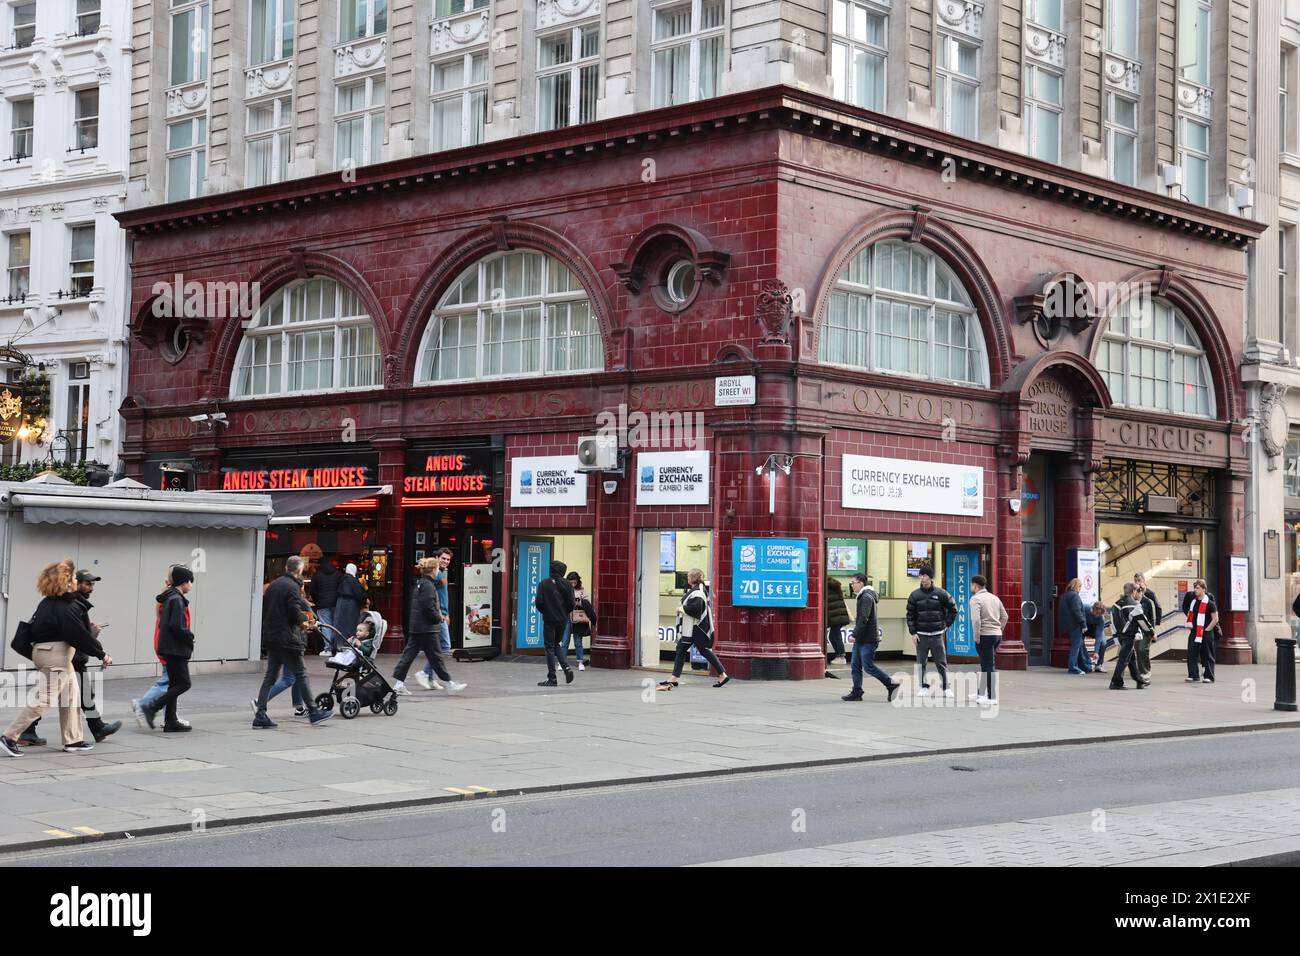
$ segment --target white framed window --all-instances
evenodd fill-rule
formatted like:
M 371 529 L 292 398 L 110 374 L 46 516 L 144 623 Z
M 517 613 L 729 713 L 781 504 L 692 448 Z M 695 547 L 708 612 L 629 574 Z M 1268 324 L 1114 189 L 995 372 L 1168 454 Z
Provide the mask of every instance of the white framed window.
M 1111 320 L 1104 334 L 1096 366 L 1105 379 L 1113 400 L 1121 405 L 1206 417 L 1215 415 L 1215 404 L 1208 361 L 1204 350 L 1192 326 L 1180 312 L 1164 300 L 1147 297 L 1129 300 Z
M 206 80 L 208 71 L 208 54 L 210 39 L 209 21 L 210 7 L 208 2 L 194 2 L 190 0 L 170 0 L 171 13 L 170 46 L 170 85 L 174 86 Z
M 431 150 L 436 151 L 477 144 L 484 141 L 489 91 L 488 76 L 488 55 L 486 50 L 437 61 L 431 64 Z
M 860 107 L 880 112 L 885 110 L 888 51 L 888 18 L 886 10 L 869 3 L 852 0 L 832 0 L 832 24 L 831 65 L 833 94 L 836 98 Z
M 69 460 L 76 462 L 86 462 L 89 449 L 90 415 L 91 409 L 91 389 L 87 374 L 87 378 L 78 379 L 73 377 L 73 371 L 78 366 L 70 364 L 67 386 L 63 435 L 67 442 Z M 83 367 L 86 363 L 77 363 Z
M 10 3 L 9 8 L 11 23 L 9 42 L 11 49 L 19 49 L 29 47 L 33 44 L 36 32 L 36 2 Z
M 27 230 L 5 233 L 7 284 L 7 301 L 11 303 L 24 301 L 30 290 L 31 233 Z
M 1059 33 L 1063 31 L 1063 0 L 1028 0 L 1026 14 L 1028 20 Z
M 1108 160 L 1110 178 L 1117 183 L 1136 185 L 1136 171 L 1138 130 L 1137 126 L 1138 104 L 1136 100 L 1107 91 L 1106 125 Z
M 18 160 L 26 159 L 32 157 L 34 137 L 34 99 L 29 97 L 9 101 L 11 152 L 11 159 Z
M 196 117 L 167 125 L 166 184 L 167 202 L 184 200 L 203 195 L 206 171 L 206 140 L 207 122 L 206 117 Z
M 1209 141 L 1210 131 L 1209 125 L 1185 116 L 1180 116 L 1178 120 L 1178 153 L 1183 179 L 1182 190 L 1184 199 L 1202 205 L 1208 204 Z
M 75 0 L 75 12 L 76 35 L 81 36 L 93 35 L 99 31 L 101 23 L 101 0 Z
M 347 42 L 387 33 L 387 0 L 339 0 L 339 42 Z
M 280 290 L 260 307 L 244 336 L 237 356 L 231 398 L 240 398 L 330 390 L 375 388 L 382 384 L 380 355 L 373 321 L 355 292 L 327 278 L 310 278 Z
M 1291 267 L 1294 254 L 1294 224 L 1279 223 L 1278 232 L 1278 286 L 1280 327 L 1285 341 L 1292 341 L 1292 292 L 1290 280 Z
M 604 369 L 601 332 L 586 292 L 571 271 L 557 260 L 532 250 L 517 250 L 490 256 L 467 268 L 442 298 L 429 321 L 420 346 L 415 383 L 474 381 L 479 379 L 533 377 Z
M 1210 85 L 1211 24 L 1212 0 L 1178 0 L 1176 34 L 1177 62 L 1180 75 L 1185 79 L 1206 86 Z
M 337 169 L 353 168 L 381 161 L 385 122 L 385 80 L 383 74 L 340 85 L 336 89 L 335 142 L 335 164 Z
M 253 66 L 291 57 L 294 50 L 296 0 L 250 0 L 249 33 L 250 43 L 249 64 Z
M 1139 55 L 1139 0 L 1107 0 L 1106 15 L 1107 20 L 1106 27 L 1107 49 L 1111 52 L 1131 60 L 1137 60 Z
M 989 373 L 981 330 L 970 296 L 948 266 L 934 254 L 918 244 L 887 239 L 861 251 L 847 265 L 835 284 L 822 331 L 819 360 L 825 363 L 929 379 L 988 385 Z
M 1030 155 L 1044 161 L 1060 163 L 1060 131 L 1063 94 L 1063 77 L 1059 74 L 1034 64 L 1026 66 L 1025 98 L 1026 130 Z
M 973 139 L 978 138 L 979 126 L 978 96 L 979 90 L 979 44 L 942 33 L 939 38 L 939 54 L 937 60 L 937 76 L 936 102 L 941 128 L 948 132 Z
M 74 143 L 73 150 L 83 152 L 89 149 L 95 149 L 98 145 L 98 125 L 100 92 L 98 87 L 74 91 Z
M 89 295 L 94 285 L 95 261 L 95 225 L 91 224 L 69 226 L 70 238 L 69 290 L 74 297 L 84 297 Z
M 537 68 L 537 121 L 539 130 L 557 129 L 594 120 L 599 79 L 600 29 L 598 23 L 571 28 L 539 38 Z
M 292 118 L 291 96 L 285 96 L 250 104 L 247 109 L 245 186 L 256 186 L 283 181 L 286 177 L 290 151 L 290 130 Z
M 725 0 L 687 0 L 687 2 L 666 4 L 653 8 L 652 57 L 653 106 L 662 107 L 716 96 L 719 91 L 724 56 Z
M 1282 46 L 1280 50 L 1279 69 L 1279 142 L 1282 152 L 1293 152 L 1292 138 L 1294 133 L 1294 128 L 1289 117 L 1289 87 L 1294 61 L 1294 48 L 1287 46 Z
M 489 7 L 489 0 L 435 0 L 435 18 L 444 18 L 470 11 Z

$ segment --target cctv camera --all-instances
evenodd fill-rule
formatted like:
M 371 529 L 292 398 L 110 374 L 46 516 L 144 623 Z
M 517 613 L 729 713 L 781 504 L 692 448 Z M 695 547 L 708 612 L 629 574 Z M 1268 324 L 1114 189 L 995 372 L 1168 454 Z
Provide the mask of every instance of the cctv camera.
M 199 414 L 197 415 L 189 416 L 189 421 L 197 423 L 202 423 L 208 421 L 209 417 L 207 414 Z
M 218 412 L 210 415 L 208 417 L 211 421 L 223 423 L 227 421 L 227 415 L 223 412 Z
M 755 468 L 755 473 L 760 476 L 764 473 L 765 467 L 764 465 L 760 465 Z

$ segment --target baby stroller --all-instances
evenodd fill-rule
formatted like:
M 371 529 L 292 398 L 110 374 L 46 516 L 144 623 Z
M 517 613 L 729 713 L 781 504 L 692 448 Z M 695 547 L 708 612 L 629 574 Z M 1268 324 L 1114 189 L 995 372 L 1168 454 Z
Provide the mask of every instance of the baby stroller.
M 391 716 L 397 714 L 398 702 L 396 692 L 380 672 L 372 657 L 375 647 L 374 640 L 359 641 L 354 637 L 346 637 L 336 628 L 322 622 L 318 626 L 333 633 L 335 646 L 344 649 L 326 661 L 326 666 L 335 672 L 330 688 L 315 699 L 316 706 L 325 710 L 332 710 L 336 699 L 341 715 L 346 719 L 355 719 L 363 706 L 369 706 L 372 712 Z

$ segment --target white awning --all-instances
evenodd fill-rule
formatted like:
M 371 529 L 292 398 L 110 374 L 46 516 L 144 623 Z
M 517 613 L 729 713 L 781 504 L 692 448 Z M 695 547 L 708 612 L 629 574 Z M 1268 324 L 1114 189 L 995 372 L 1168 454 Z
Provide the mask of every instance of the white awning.
M 197 500 L 168 500 L 62 496 L 39 494 L 14 494 L 11 501 L 12 506 L 21 509 L 25 523 L 46 523 L 51 524 L 230 529 L 265 529 L 273 510 L 266 504 L 219 503 Z

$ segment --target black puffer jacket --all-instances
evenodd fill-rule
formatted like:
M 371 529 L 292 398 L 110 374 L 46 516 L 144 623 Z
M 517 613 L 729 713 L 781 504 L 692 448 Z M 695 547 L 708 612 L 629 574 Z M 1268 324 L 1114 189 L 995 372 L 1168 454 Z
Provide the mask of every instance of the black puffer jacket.
M 106 652 L 83 621 L 80 607 L 75 592 L 55 597 L 44 597 L 31 618 L 34 644 L 54 642 L 67 642 L 78 652 L 93 657 L 102 658 Z
M 159 628 L 156 651 L 161 656 L 188 659 L 192 656 L 196 637 L 189 626 L 188 601 L 174 586 L 156 597 L 160 606 Z
M 286 572 L 269 585 L 263 597 L 261 633 L 263 644 L 267 647 L 277 647 L 303 650 L 306 646 L 306 638 L 301 629 L 308 618 L 308 608 L 301 594 L 301 580 Z
M 337 568 L 327 562 L 323 562 L 318 568 L 307 587 L 309 596 L 317 608 L 331 609 L 335 607 L 343 575 Z
M 850 623 L 851 619 L 847 608 L 843 589 L 839 581 L 832 577 L 828 577 L 826 591 L 824 620 L 826 629 L 838 629 Z
M 856 618 L 853 633 L 854 643 L 873 644 L 878 644 L 880 640 L 876 606 L 876 595 L 874 591 L 865 587 L 858 594 L 856 600 Z
M 909 634 L 945 632 L 956 620 L 957 610 L 954 599 L 943 589 L 933 585 L 928 589 L 919 587 L 912 592 L 908 599 L 906 617 Z
M 409 630 L 412 634 L 426 634 L 438 632 L 442 621 L 442 615 L 434 581 L 430 575 L 421 575 L 416 582 L 412 596 Z

